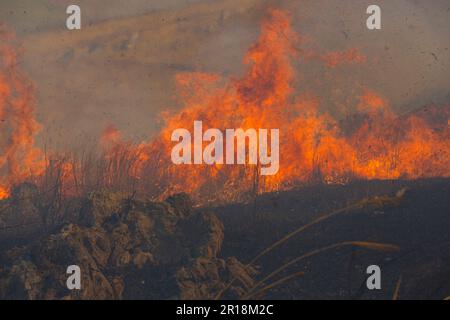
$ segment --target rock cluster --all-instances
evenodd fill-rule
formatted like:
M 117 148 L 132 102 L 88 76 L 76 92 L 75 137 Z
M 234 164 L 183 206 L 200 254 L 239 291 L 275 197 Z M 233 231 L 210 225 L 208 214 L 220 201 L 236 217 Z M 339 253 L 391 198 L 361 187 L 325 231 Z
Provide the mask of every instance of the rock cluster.
M 238 279 L 227 292 L 229 298 L 239 297 L 245 289 L 252 285 L 255 271 L 245 266 L 234 258 L 222 259 L 218 257 L 224 235 L 223 225 L 213 213 L 198 213 L 193 210 L 188 196 L 184 194 L 175 195 L 162 202 L 156 202 L 132 199 L 120 193 L 102 192 L 94 192 L 80 202 L 79 207 L 63 225 L 55 231 L 45 234 L 35 241 L 3 250 L 0 256 L 0 299 L 211 299 L 234 278 Z M 69 265 L 78 265 L 81 270 L 81 290 L 69 290 L 66 285 L 67 277 L 66 270 Z M 32 203 L 26 205 L 33 208 Z

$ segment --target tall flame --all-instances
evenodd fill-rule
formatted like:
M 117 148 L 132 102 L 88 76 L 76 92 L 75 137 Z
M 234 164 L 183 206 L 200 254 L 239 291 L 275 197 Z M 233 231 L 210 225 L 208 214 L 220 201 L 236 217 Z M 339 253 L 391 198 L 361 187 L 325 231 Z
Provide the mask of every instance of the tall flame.
M 367 87 L 360 93 L 354 113 L 339 121 L 327 113 L 319 111 L 320 99 L 310 94 L 298 94 L 294 88 L 298 75 L 292 61 L 317 59 L 330 69 L 348 63 L 363 63 L 368 59 L 356 49 L 317 54 L 301 49 L 302 38 L 292 30 L 289 14 L 280 10 L 269 10 L 263 22 L 260 36 L 250 48 L 244 58 L 245 71 L 241 77 L 227 79 L 217 74 L 197 73 L 181 73 L 176 76 L 179 96 L 184 104 L 177 114 L 165 115 L 166 125 L 155 139 L 137 144 L 124 141 L 119 131 L 113 127 L 107 128 L 100 140 L 101 155 L 95 164 L 90 157 L 45 162 L 39 149 L 35 147 L 34 138 L 40 127 L 33 117 L 34 103 L 31 85 L 17 69 L 17 60 L 10 35 L 3 32 L 0 47 L 0 113 L 2 134 L 0 148 L 0 199 L 7 197 L 11 187 L 29 177 L 54 177 L 63 194 L 75 195 L 93 188 L 107 187 L 144 192 L 155 197 L 164 197 L 171 193 L 184 191 L 203 201 L 220 199 L 231 201 L 249 192 L 254 193 L 287 189 L 302 183 L 344 183 L 352 179 L 414 179 L 428 177 L 450 177 L 450 133 L 448 123 L 449 107 L 442 108 L 445 118 L 433 121 L 418 113 L 400 116 L 393 112 L 387 100 Z M 258 165 L 176 165 L 171 162 L 172 132 L 180 128 L 191 129 L 195 120 L 203 121 L 203 129 L 257 128 L 280 129 L 280 160 L 278 173 L 272 176 L 260 176 Z
M 167 187 L 172 191 L 188 191 L 200 194 L 207 193 L 237 194 L 255 187 L 258 192 L 283 189 L 299 183 L 319 180 L 327 182 L 344 182 L 352 178 L 377 179 L 417 178 L 439 176 L 450 177 L 449 133 L 448 126 L 443 130 L 437 132 L 423 119 L 416 116 L 400 117 L 393 112 L 387 102 L 373 91 L 367 89 L 362 92 L 354 116 L 339 122 L 326 113 L 319 113 L 319 98 L 303 95 L 295 95 L 293 86 L 296 76 L 292 63 L 293 58 L 309 60 L 314 55 L 298 49 L 303 39 L 292 30 L 289 15 L 279 10 L 270 10 L 262 25 L 261 35 L 255 44 L 251 46 L 244 59 L 247 70 L 241 79 L 223 79 L 219 76 L 200 73 L 178 74 L 177 79 L 185 106 L 179 113 L 167 118 L 167 126 L 162 130 L 160 138 L 152 144 L 151 153 L 155 154 L 160 149 L 165 150 L 165 157 L 159 172 L 161 181 L 167 181 Z M 211 128 L 280 128 L 280 170 L 275 176 L 257 177 L 254 166 L 241 166 L 171 165 L 168 156 L 173 145 L 170 141 L 170 133 L 177 128 L 192 128 L 193 120 L 203 120 L 204 130 Z M 364 63 L 367 59 L 356 50 L 351 49 L 317 56 L 328 67 L 333 68 L 342 63 Z
M 0 199 L 7 197 L 9 193 L 9 187 L 24 180 L 28 177 L 41 174 L 44 169 L 44 163 L 41 150 L 35 147 L 35 142 L 34 138 L 40 128 L 33 115 L 34 109 L 33 87 L 24 75 L 17 69 L 17 56 L 14 43 L 14 35 L 6 31 L 4 27 L 0 26 L 0 122 L 0 130 L 1 134 L 0 143 Z

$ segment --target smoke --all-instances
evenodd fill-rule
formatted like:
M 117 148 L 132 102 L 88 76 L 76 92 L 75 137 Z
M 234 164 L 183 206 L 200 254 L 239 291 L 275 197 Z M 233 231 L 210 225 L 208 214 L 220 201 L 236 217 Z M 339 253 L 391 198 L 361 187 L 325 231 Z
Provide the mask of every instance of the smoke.
M 232 61 L 213 54 L 203 56 L 204 48 L 213 46 L 213 36 L 232 22 L 246 22 L 234 18 L 256 8 L 250 0 L 246 9 L 224 14 L 222 5 L 197 7 L 175 16 L 167 12 L 164 19 L 175 19 L 176 28 L 163 37 L 148 30 L 148 19 L 156 14 L 103 23 L 82 32 L 64 33 L 59 32 L 32 36 L 24 41 L 36 56 L 43 57 L 43 66 L 64 67 L 64 72 L 71 76 L 68 83 L 54 82 L 58 89 L 54 96 L 76 104 L 71 111 L 67 105 L 48 114 L 53 116 L 70 111 L 70 120 L 56 122 L 65 132 L 90 132 L 93 108 L 101 108 L 103 117 L 97 119 L 96 130 L 106 127 L 101 138 L 93 136 L 101 153 L 99 157 L 53 157 L 46 164 L 44 182 L 54 179 L 64 195 L 78 194 L 94 187 L 108 187 L 146 191 L 156 197 L 177 191 L 189 191 L 199 196 L 223 194 L 228 200 L 252 190 L 258 192 L 281 190 L 303 183 L 317 182 L 344 183 L 356 178 L 385 179 L 448 176 L 448 130 L 420 114 L 399 117 L 391 101 L 369 86 L 371 68 L 379 66 L 380 58 L 360 45 L 352 46 L 345 42 L 333 45 L 297 31 L 295 14 L 286 14 L 292 10 L 256 7 L 264 12 L 260 32 L 241 59 L 242 65 L 236 72 L 203 72 L 202 61 L 212 59 L 220 66 Z M 205 122 L 206 126 L 217 128 L 280 128 L 285 135 L 281 142 L 280 173 L 260 181 L 253 179 L 261 168 L 253 166 L 222 168 L 221 164 L 208 167 L 183 168 L 174 166 L 167 158 L 172 148 L 169 137 L 176 128 L 187 128 L 198 119 Z M 34 113 L 33 89 L 17 69 L 17 56 L 8 44 L 10 38 L 6 37 L 3 59 L 2 112 L 6 119 L 5 149 L 2 164 L 8 172 L 3 179 L 10 186 L 26 180 L 27 169 L 30 177 L 42 177 L 42 153 L 35 146 L 35 137 L 39 129 Z M 137 144 L 128 140 L 119 120 L 142 116 L 139 106 L 143 89 L 130 86 L 138 73 L 126 73 L 129 81 L 121 82 L 123 75 L 107 74 L 108 68 L 138 71 L 142 65 L 162 67 L 169 63 L 178 88 L 175 92 L 180 111 L 165 112 L 165 125 L 156 138 L 139 139 Z M 125 108 L 113 125 L 105 126 L 105 108 L 112 115 L 116 101 L 121 98 Z M 197 43 L 196 51 L 189 48 L 198 36 L 184 30 L 201 25 L 197 31 L 210 40 Z M 79 88 L 91 77 L 97 80 L 88 95 Z M 57 63 L 52 62 L 53 56 L 42 56 L 50 47 L 58 57 Z M 204 16 L 193 21 L 188 18 L 206 9 Z M 147 45 L 148 39 L 159 40 L 157 47 Z M 106 53 L 105 69 L 91 68 L 101 64 Z M 183 42 L 173 42 L 172 36 L 180 37 L 184 33 Z M 155 56 L 163 47 L 168 56 Z M 136 123 L 130 123 L 130 129 L 136 130 Z M 65 139 L 64 149 L 71 148 Z M 220 9 L 221 14 L 218 20 L 215 13 Z M 52 132 L 52 126 L 45 126 L 48 132 Z M 164 22 L 158 27 L 164 30 Z
M 296 61 L 294 68 L 302 71 L 294 90 L 321 95 L 320 109 L 339 117 L 352 113 L 358 94 L 364 87 L 370 87 L 382 95 L 396 111 L 405 112 L 424 105 L 448 102 L 450 56 L 448 52 L 448 1 L 381 1 L 383 30 L 370 32 L 365 27 L 367 1 L 346 0 L 342 1 L 253 0 L 195 1 L 128 1 L 126 5 L 120 1 L 80 1 L 85 27 L 80 33 L 69 33 L 64 27 L 66 1 L 1 1 L 1 18 L 19 30 L 20 39 L 24 45 L 23 67 L 35 83 L 38 102 L 37 117 L 46 129 L 42 133 L 40 142 L 49 141 L 59 149 L 88 140 L 96 141 L 102 130 L 111 124 L 117 126 L 125 137 L 138 141 L 154 136 L 163 125 L 160 115 L 162 111 L 174 112 L 182 106 L 175 92 L 175 75 L 182 71 L 197 71 L 220 74 L 225 76 L 243 74 L 241 58 L 258 36 L 260 22 L 268 6 L 283 8 L 292 13 L 294 28 L 305 37 L 304 50 L 319 52 L 345 52 L 350 48 L 355 48 L 368 60 L 363 64 L 350 64 L 345 67 L 327 68 L 318 61 Z

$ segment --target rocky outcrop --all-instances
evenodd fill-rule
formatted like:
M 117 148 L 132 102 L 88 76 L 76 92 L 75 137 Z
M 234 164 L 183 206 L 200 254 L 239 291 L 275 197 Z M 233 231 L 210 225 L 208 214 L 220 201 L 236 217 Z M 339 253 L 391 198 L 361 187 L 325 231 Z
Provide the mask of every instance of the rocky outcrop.
M 205 299 L 213 298 L 233 277 L 238 279 L 227 293 L 231 299 L 238 297 L 244 289 L 252 284 L 254 271 L 233 258 L 222 260 L 218 256 L 224 236 L 222 223 L 213 213 L 195 213 L 188 196 L 184 194 L 175 195 L 162 202 L 155 202 L 131 199 L 121 193 L 95 192 L 81 202 L 78 214 L 71 214 L 71 223 L 66 223 L 56 231 L 24 246 L 11 248 L 1 253 L 0 276 L 0 298 L 7 299 Z M 68 276 L 66 270 L 69 265 L 78 265 L 81 270 L 81 290 L 68 290 L 66 283 Z

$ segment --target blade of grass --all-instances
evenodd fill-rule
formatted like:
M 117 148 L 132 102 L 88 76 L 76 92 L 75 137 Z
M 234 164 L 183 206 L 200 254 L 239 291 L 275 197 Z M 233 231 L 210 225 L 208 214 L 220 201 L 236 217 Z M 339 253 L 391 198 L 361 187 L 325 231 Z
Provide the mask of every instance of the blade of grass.
M 257 288 L 268 280 L 272 278 L 290 266 L 295 264 L 300 261 L 323 252 L 331 250 L 337 248 L 347 246 L 352 246 L 361 247 L 377 251 L 389 252 L 398 251 L 400 248 L 397 246 L 390 244 L 385 244 L 372 242 L 356 241 L 347 241 L 343 242 L 337 243 L 314 250 L 304 254 L 284 264 L 259 281 L 251 288 L 249 290 L 246 295 L 247 296 L 253 292 Z
M 280 285 L 285 282 L 291 279 L 298 277 L 304 276 L 304 272 L 297 272 L 295 273 L 290 275 L 282 278 L 270 284 L 247 296 L 241 299 L 250 299 L 255 296 L 273 288 L 274 287 Z
M 401 284 L 402 280 L 402 276 L 400 276 L 396 284 L 396 285 L 392 299 L 393 300 L 398 300 L 400 289 Z
M 251 260 L 246 266 L 250 266 L 277 247 L 284 243 L 293 237 L 299 234 L 309 228 L 319 223 L 352 209 L 361 208 L 367 205 L 372 204 L 378 206 L 382 205 L 385 203 L 392 203 L 396 201 L 402 197 L 402 195 L 392 197 L 386 196 L 380 197 L 376 196 L 371 198 L 365 198 L 355 203 L 339 209 L 335 210 L 330 213 L 322 215 L 318 218 L 307 224 L 289 233 L 282 238 L 271 245 L 262 251 Z M 236 279 L 234 276 L 230 281 L 223 289 L 221 289 L 215 297 L 215 301 L 216 300 L 220 299 L 225 292 L 229 289 Z

